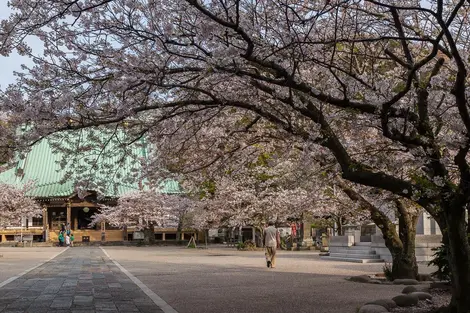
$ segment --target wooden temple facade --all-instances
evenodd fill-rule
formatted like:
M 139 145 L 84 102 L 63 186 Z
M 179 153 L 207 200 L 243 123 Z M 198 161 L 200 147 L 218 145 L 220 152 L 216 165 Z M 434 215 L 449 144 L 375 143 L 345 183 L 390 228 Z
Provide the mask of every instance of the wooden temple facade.
M 91 190 L 82 198 L 78 197 L 74 183 L 70 181 L 62 181 L 68 169 L 60 167 L 59 162 L 66 156 L 54 149 L 47 139 L 43 139 L 32 147 L 28 153 L 17 160 L 16 166 L 0 174 L 0 182 L 14 185 L 20 187 L 30 181 L 35 181 L 34 188 L 28 195 L 35 199 L 43 208 L 42 217 L 24 216 L 20 225 L 13 225 L 5 229 L 0 229 L 0 244 L 22 241 L 34 241 L 57 242 L 59 233 L 63 226 L 70 229 L 73 234 L 76 242 L 101 242 L 134 240 L 134 228 L 122 229 L 116 228 L 106 223 L 90 226 L 93 214 L 97 213 L 100 205 L 113 205 L 120 195 L 138 190 L 142 188 L 141 184 L 121 184 L 107 180 L 107 177 L 95 177 L 98 184 L 105 184 L 104 194 L 98 202 L 97 193 Z M 108 165 L 113 164 L 115 172 L 122 176 L 128 175 L 138 164 L 137 159 L 147 157 L 148 151 L 146 145 L 141 145 L 133 149 L 134 155 L 123 161 L 122 156 L 118 156 L 116 152 L 101 161 Z M 195 233 L 191 231 L 179 233 L 175 228 L 155 229 L 155 240 L 187 240 Z M 162 182 L 160 189 L 165 193 L 180 193 L 179 184 L 174 181 L 169 180 Z M 93 168 L 94 175 L 99 176 L 100 171 Z M 83 164 L 82 168 L 86 168 L 87 164 Z M 78 147 L 75 151 L 82 151 Z
M 11 244 L 15 242 L 25 241 L 44 242 L 58 242 L 58 236 L 62 227 L 69 227 L 74 236 L 76 242 L 114 242 L 131 241 L 135 240 L 134 235 L 135 229 L 131 227 L 125 229 L 114 227 L 104 222 L 97 225 L 91 226 L 90 225 L 92 215 L 98 212 L 99 206 L 96 202 L 90 201 L 73 196 L 69 198 L 45 199 L 36 200 L 43 206 L 43 212 L 42 217 L 23 217 L 21 225 L 13 226 L 4 229 L 0 229 L 0 244 Z M 155 241 L 169 241 L 188 240 L 193 236 L 197 236 L 196 232 L 189 230 L 178 232 L 176 228 L 155 228 Z

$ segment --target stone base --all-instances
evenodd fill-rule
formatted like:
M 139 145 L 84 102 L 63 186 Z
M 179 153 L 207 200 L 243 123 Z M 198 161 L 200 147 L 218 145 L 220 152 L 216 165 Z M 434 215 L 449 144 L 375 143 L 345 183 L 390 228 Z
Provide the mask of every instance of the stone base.
M 305 238 L 307 239 L 303 239 L 301 243 L 300 242 L 301 247 L 310 247 L 314 245 L 314 243 L 313 239 L 309 238 Z
M 296 250 L 309 250 L 314 249 L 314 242 L 311 238 L 309 239 L 305 239 L 301 242 L 297 244 Z

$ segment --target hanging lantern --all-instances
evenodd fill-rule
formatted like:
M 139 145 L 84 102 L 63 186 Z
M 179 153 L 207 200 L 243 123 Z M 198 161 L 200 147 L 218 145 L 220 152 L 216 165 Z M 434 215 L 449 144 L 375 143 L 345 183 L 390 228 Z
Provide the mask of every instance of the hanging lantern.
M 88 213 L 90 209 L 88 207 L 84 207 L 83 210 L 83 212 Z

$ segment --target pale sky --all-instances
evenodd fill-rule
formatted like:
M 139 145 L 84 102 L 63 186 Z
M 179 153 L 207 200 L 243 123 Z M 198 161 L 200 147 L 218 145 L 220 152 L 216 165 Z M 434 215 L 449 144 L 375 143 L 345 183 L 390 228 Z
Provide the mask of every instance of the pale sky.
M 10 56 L 6 57 L 0 56 L 0 89 L 6 88 L 9 84 L 14 82 L 15 78 L 13 74 L 14 71 L 21 71 L 21 64 L 25 64 L 29 66 L 33 64 L 33 63 L 29 58 L 20 56 L 13 52 Z M 7 5 L 7 0 L 0 0 L 0 20 L 5 19 L 11 12 Z M 37 54 L 42 51 L 42 46 L 41 42 L 37 39 L 30 39 L 32 38 L 26 40 L 33 50 L 33 53 Z M 421 5 L 427 6 L 429 5 L 428 1 L 423 0 Z
M 32 65 L 33 63 L 29 58 L 20 56 L 16 53 L 12 53 L 9 57 L 5 57 L 0 55 L 0 89 L 5 89 L 10 83 L 14 82 L 15 78 L 13 75 L 14 71 L 21 71 L 21 64 Z M 10 10 L 7 5 L 7 0 L 0 0 L 0 20 L 7 18 L 11 11 Z M 42 49 L 41 45 L 38 41 L 32 40 L 28 40 L 33 49 L 33 52 L 38 50 L 41 51 Z

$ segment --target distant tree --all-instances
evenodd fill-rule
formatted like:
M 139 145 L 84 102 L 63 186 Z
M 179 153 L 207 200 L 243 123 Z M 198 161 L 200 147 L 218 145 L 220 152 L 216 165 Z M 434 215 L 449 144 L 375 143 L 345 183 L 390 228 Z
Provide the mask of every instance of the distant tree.
M 33 198 L 27 196 L 27 192 L 31 190 L 33 184 L 28 184 L 21 188 L 17 188 L 11 185 L 0 183 L 0 228 L 11 226 L 16 226 L 21 225 L 22 218 L 31 216 L 36 217 L 42 215 L 42 209 Z
M 170 195 L 161 193 L 151 188 L 150 190 L 138 191 L 122 195 L 119 199 L 116 206 L 105 206 L 100 208 L 99 212 L 92 217 L 92 225 L 102 222 L 107 222 L 112 225 L 117 227 L 132 226 L 144 232 L 146 242 L 152 242 L 155 240 L 154 231 L 154 227 L 178 227 L 185 215 L 193 210 L 194 203 L 188 198 L 178 195 Z

